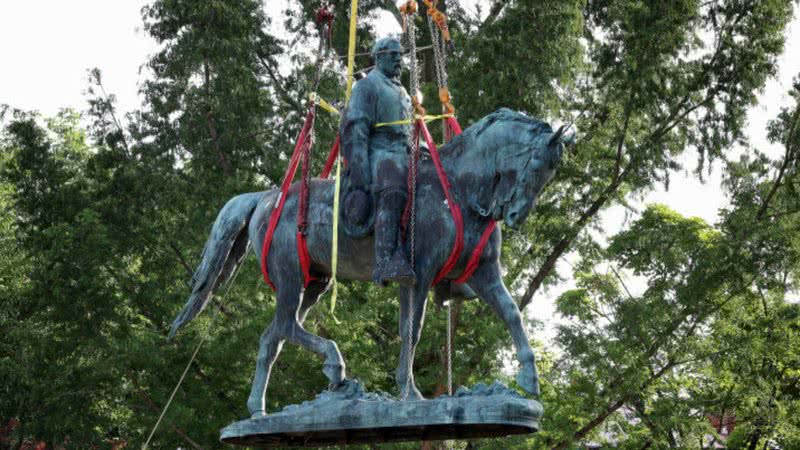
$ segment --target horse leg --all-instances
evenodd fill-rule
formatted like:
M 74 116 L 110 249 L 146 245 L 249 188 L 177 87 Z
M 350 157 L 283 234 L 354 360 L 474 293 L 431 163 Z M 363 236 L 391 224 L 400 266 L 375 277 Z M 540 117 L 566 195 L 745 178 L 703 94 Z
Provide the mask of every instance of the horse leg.
M 427 296 L 429 288 L 427 283 L 419 283 L 412 287 L 400 287 L 400 319 L 399 328 L 402 343 L 398 366 L 396 373 L 396 381 L 398 385 L 401 399 L 406 400 L 420 400 L 425 399 L 416 386 L 413 371 L 413 365 L 416 347 L 420 339 L 424 320 Z M 411 314 L 413 306 L 413 315 Z
M 323 372 L 329 380 L 331 386 L 338 386 L 345 380 L 345 363 L 336 343 L 313 334 L 304 329 L 302 325 L 310 308 L 317 302 L 319 298 L 328 288 L 328 284 L 315 281 L 310 283 L 304 292 L 302 302 L 294 320 L 284 336 L 291 342 L 304 347 L 316 353 L 325 358 L 323 365 Z
M 273 320 L 260 339 L 255 373 L 250 395 L 247 402 L 248 409 L 252 417 L 264 415 L 266 410 L 266 402 L 265 398 L 271 372 L 274 363 L 278 357 L 286 337 L 287 331 L 296 321 L 296 317 L 300 304 L 300 295 L 302 291 L 302 285 L 287 278 L 285 282 L 278 285 L 276 308 Z
M 320 296 L 327 288 L 327 284 L 316 282 L 312 282 L 303 293 L 302 302 L 299 302 L 299 296 L 278 296 L 278 303 L 276 309 L 275 317 L 270 325 L 261 336 L 254 380 L 250 395 L 247 403 L 248 409 L 252 417 L 257 417 L 265 414 L 265 396 L 272 368 L 292 327 L 294 323 L 303 323 L 308 311 L 318 300 Z M 282 301 L 284 297 L 289 301 Z
M 323 365 L 323 372 L 328 379 L 331 387 L 336 387 L 342 384 L 345 379 L 345 363 L 336 343 L 313 334 L 304 329 L 300 323 L 295 321 L 285 338 L 291 342 L 304 347 L 312 351 L 325 358 Z
M 330 284 L 326 282 L 312 281 L 305 290 L 303 294 L 303 298 L 299 309 L 297 313 L 297 321 L 302 325 L 311 307 L 315 305 L 323 293 L 327 291 Z
M 266 414 L 265 396 L 270 375 L 273 365 L 277 358 L 280 352 L 284 342 L 278 332 L 278 317 L 276 316 L 272 322 L 262 335 L 260 339 L 259 348 L 256 364 L 256 369 L 253 383 L 247 403 L 248 410 L 253 418 Z
M 534 353 L 530 345 L 522 323 L 522 317 L 519 309 L 503 283 L 498 262 L 494 261 L 481 264 L 468 282 L 469 286 L 477 293 L 480 298 L 490 304 L 496 314 L 502 318 L 510 332 L 517 354 L 517 358 L 521 365 L 520 370 L 516 377 L 517 383 L 527 392 L 534 395 L 539 395 L 539 382 Z

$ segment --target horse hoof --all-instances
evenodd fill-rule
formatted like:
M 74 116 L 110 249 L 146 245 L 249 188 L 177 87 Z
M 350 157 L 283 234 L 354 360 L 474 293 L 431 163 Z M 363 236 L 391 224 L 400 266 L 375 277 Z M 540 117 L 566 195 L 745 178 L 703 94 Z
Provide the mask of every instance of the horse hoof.
M 533 370 L 529 369 L 522 369 L 516 376 L 516 381 L 519 386 L 528 393 L 535 396 L 540 396 L 540 389 L 539 385 L 538 376 L 534 374 Z
M 406 401 L 418 401 L 425 400 L 424 396 L 421 393 L 416 387 L 412 385 L 410 389 L 401 391 L 401 400 Z
M 351 384 L 351 380 L 346 378 L 341 381 L 342 382 L 336 383 L 329 383 L 328 388 L 328 390 L 335 392 L 342 391 L 346 390 L 349 386 Z
M 254 412 L 253 412 L 250 417 L 252 419 L 257 419 L 261 417 L 266 416 L 266 412 L 263 410 L 259 410 Z
M 345 378 L 345 369 L 342 364 L 334 363 L 323 363 L 323 372 L 329 380 L 329 384 L 333 386 L 339 386 L 344 382 Z

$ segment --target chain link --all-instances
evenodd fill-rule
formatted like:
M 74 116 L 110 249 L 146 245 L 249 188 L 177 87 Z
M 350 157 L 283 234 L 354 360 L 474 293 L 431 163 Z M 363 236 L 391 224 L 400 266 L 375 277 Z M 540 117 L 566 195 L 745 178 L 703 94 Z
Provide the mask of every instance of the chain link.
M 411 268 L 415 269 L 415 211 L 417 166 L 419 147 L 418 134 L 412 131 L 409 135 L 411 152 L 409 168 L 411 177 L 410 208 L 410 214 L 408 234 L 409 244 L 409 256 Z M 419 94 L 419 72 L 416 53 L 416 26 L 414 20 L 414 14 L 409 14 L 407 26 L 407 44 L 410 48 L 409 75 L 411 95 L 415 97 Z M 405 364 L 406 363 L 409 371 L 413 371 L 413 358 L 412 351 L 413 331 L 415 292 L 413 285 L 409 290 L 408 301 L 407 334 L 408 344 Z M 416 112 L 413 105 L 408 117 L 414 118 Z M 412 387 L 407 385 L 407 390 Z
M 418 95 L 419 91 L 419 69 L 416 55 L 417 51 L 416 42 L 416 26 L 413 13 L 408 16 L 408 20 L 406 38 L 410 56 L 409 65 L 410 95 L 413 97 Z M 414 112 L 412 108 L 412 114 Z
M 432 40 L 432 45 L 434 53 L 434 63 L 438 86 L 440 87 L 448 87 L 448 80 L 446 70 L 446 51 L 443 47 L 444 43 L 439 30 L 430 15 L 427 19 Z
M 448 395 L 452 396 L 453 392 L 452 365 L 452 309 L 451 302 L 447 302 L 447 371 L 447 389 Z

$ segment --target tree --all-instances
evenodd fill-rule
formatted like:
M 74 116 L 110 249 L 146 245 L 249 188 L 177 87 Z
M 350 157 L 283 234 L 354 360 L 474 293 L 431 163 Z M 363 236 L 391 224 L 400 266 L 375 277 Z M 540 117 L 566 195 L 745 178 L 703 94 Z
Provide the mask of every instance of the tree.
M 504 230 L 507 277 L 525 308 L 542 286 L 559 282 L 556 263 L 568 250 L 578 252 L 578 289 L 562 294 L 557 307 L 569 320 L 558 332 L 558 349 L 542 349 L 543 399 L 547 410 L 540 435 L 472 442 L 470 447 L 570 448 L 611 435 L 625 448 L 673 448 L 695 445 L 714 432 L 705 416 L 736 415 L 731 444 L 751 448 L 797 446 L 798 310 L 790 300 L 796 291 L 798 107 L 787 108 L 770 127 L 770 136 L 786 148 L 782 159 L 773 160 L 751 148 L 739 161 L 730 156 L 748 140 L 743 134 L 745 112 L 776 67 L 793 1 L 635 2 L 631 1 L 527 2 L 513 0 L 493 2 L 486 17 L 475 17 L 452 1 L 447 10 L 457 48 L 449 59 L 451 89 L 464 126 L 502 105 L 577 125 L 578 140 L 528 222 L 520 231 Z M 263 3 L 256 0 L 197 2 L 157 0 L 143 10 L 144 29 L 162 45 L 148 62 L 142 109 L 122 118 L 98 71 L 90 72 L 89 110 L 82 118 L 68 110 L 53 119 L 4 109 L 0 159 L 0 204 L 12 213 L 0 217 L 0 381 L 0 446 L 41 440 L 49 447 L 142 445 L 200 337 L 209 336 L 150 447 L 217 448 L 217 429 L 244 415 L 258 336 L 272 315 L 272 296 L 263 286 L 257 264 L 247 261 L 229 291 L 220 292 L 214 305 L 173 344 L 163 340 L 167 325 L 184 301 L 191 274 L 216 211 L 235 193 L 267 189 L 279 182 L 292 141 L 300 128 L 316 61 L 295 49 L 315 44 L 311 24 L 320 3 L 302 0 L 286 16 L 288 41 L 269 35 Z M 397 305 L 392 293 L 356 283 L 343 286 L 337 325 L 325 306 L 312 310 L 306 326 L 337 341 L 348 363 L 348 375 L 362 379 L 370 389 L 392 391 L 395 360 L 384 355 L 398 354 Z M 594 240 L 587 230 L 598 227 L 597 213 L 668 183 L 681 153 L 698 149 L 698 178 L 713 160 L 722 163 L 731 204 L 717 225 L 681 216 L 663 206 L 650 206 L 630 227 L 615 234 L 608 246 Z M 455 384 L 467 384 L 503 376 L 504 352 L 511 344 L 506 331 L 481 302 L 454 304 Z M 326 385 L 318 360 L 303 352 L 285 352 L 277 363 L 268 399 L 270 411 L 310 398 Z M 444 391 L 445 311 L 431 308 L 417 359 L 417 380 L 426 396 Z M 332 49 L 317 92 L 329 101 L 342 100 L 340 57 L 346 46 L 348 2 L 336 1 Z M 332 144 L 337 118 L 321 114 L 316 125 L 317 149 Z M 377 31 L 368 20 L 359 24 L 359 53 L 368 51 Z M 393 2 L 370 1 L 361 3 L 361 18 L 384 9 L 399 17 Z M 630 292 L 624 280 L 631 273 L 648 279 L 645 292 Z M 437 110 L 433 80 L 424 80 L 428 110 Z M 430 38 L 420 17 L 422 46 Z M 367 56 L 359 56 L 359 68 L 370 65 Z

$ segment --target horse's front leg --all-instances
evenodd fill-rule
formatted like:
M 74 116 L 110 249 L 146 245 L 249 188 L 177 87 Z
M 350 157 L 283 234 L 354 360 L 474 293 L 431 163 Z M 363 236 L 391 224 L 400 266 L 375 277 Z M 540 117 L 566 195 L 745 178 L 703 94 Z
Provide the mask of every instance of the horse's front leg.
M 534 395 L 540 395 L 539 382 L 534 353 L 530 345 L 523 326 L 522 317 L 519 309 L 503 283 L 498 260 L 482 262 L 467 284 L 477 293 L 480 298 L 490 304 L 496 314 L 502 318 L 510 332 L 517 354 L 517 358 L 521 365 L 520 370 L 516 377 L 517 383 L 527 392 Z
M 406 400 L 422 400 L 423 397 L 416 386 L 413 371 L 413 365 L 416 347 L 419 342 L 424 319 L 428 289 L 428 284 L 418 282 L 414 287 L 400 287 L 400 313 L 399 330 L 402 344 L 396 376 L 396 381 L 398 385 L 401 399 Z

